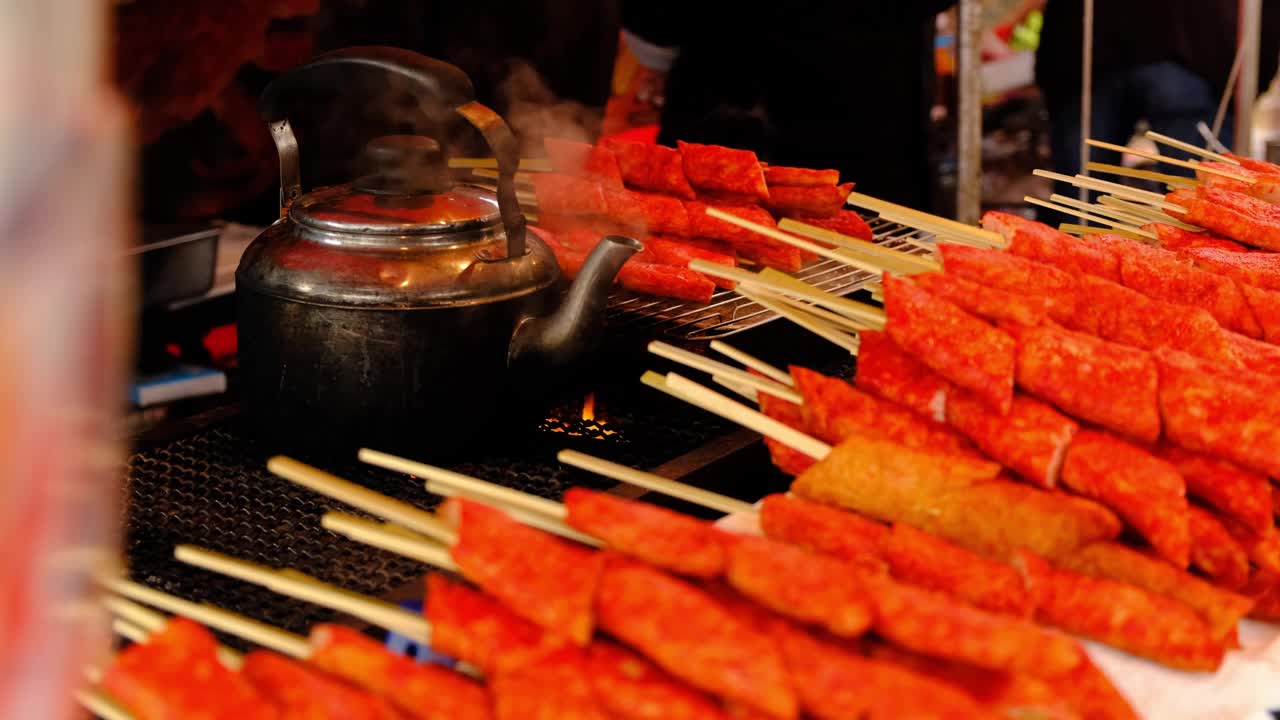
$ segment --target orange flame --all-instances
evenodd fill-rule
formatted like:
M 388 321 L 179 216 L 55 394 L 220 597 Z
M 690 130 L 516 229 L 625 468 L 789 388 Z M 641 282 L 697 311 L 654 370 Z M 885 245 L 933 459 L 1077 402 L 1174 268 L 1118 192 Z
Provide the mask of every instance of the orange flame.
M 581 418 L 585 421 L 593 421 L 595 418 L 595 400 L 594 393 L 589 393 L 585 398 L 581 414 Z

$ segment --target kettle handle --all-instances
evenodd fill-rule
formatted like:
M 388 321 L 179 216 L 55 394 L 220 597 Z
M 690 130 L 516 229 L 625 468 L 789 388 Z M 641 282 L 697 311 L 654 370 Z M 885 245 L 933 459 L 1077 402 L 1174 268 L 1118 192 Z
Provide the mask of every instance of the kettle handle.
M 259 101 L 259 111 L 268 125 L 279 156 L 281 179 L 280 205 L 282 217 L 302 192 L 298 142 L 289 117 L 325 103 L 345 101 L 361 119 L 374 126 L 369 138 L 406 132 L 402 125 L 409 120 L 423 120 L 441 125 L 460 115 L 483 134 L 497 158 L 499 170 L 498 201 L 508 240 L 508 257 L 516 257 L 525 253 L 525 219 L 516 199 L 514 177 L 519 161 L 519 145 L 503 119 L 488 108 L 474 101 L 475 91 L 470 79 L 457 66 L 404 49 L 378 46 L 360 46 L 325 53 L 275 79 L 265 89 Z

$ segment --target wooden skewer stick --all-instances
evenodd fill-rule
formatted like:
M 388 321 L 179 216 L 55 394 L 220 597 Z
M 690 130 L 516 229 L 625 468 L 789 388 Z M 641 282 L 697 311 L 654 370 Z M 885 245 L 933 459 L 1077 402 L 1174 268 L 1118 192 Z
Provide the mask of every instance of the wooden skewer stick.
M 446 497 L 458 496 L 500 508 L 514 519 L 526 525 L 560 537 L 593 547 L 604 546 L 600 540 L 580 532 L 569 526 L 562 520 L 546 515 L 526 511 L 494 499 L 494 495 L 501 491 L 519 496 L 518 504 L 523 504 L 523 500 L 543 500 L 536 496 L 516 491 L 476 479 L 472 479 L 469 483 L 462 485 L 445 484 L 437 480 L 428 480 L 425 487 L 429 492 Z M 557 503 L 561 513 L 565 514 L 564 506 Z
M 1113 228 L 1104 228 L 1097 226 L 1090 226 L 1068 223 L 1063 223 L 1058 226 L 1059 231 L 1079 237 L 1083 236 L 1100 234 L 1104 233 L 1122 236 L 1143 243 L 1150 244 L 1149 240 L 1143 237 L 1124 230 Z
M 1093 212 L 1125 222 L 1129 224 L 1141 227 L 1151 222 L 1151 217 L 1137 213 L 1125 208 L 1103 203 L 1097 202 L 1093 204 L 1082 204 L 1083 208 Z M 1065 196 L 1055 194 L 1050 196 L 1050 200 L 1064 204 L 1062 200 Z M 1157 214 L 1159 211 L 1152 210 Z
M 739 384 L 734 381 L 718 375 L 711 375 L 712 382 L 725 388 L 737 394 L 751 403 L 759 404 L 760 400 L 760 393 L 754 388 Z
M 1192 187 L 1202 184 L 1198 180 L 1191 178 L 1109 164 L 1090 161 L 1086 164 L 1086 168 L 1092 171 L 1126 177 L 1130 177 L 1162 183 L 1174 189 Z
M 76 700 L 83 708 L 102 720 L 135 720 L 130 712 L 104 692 L 97 690 L 77 690 L 75 694 Z
M 1037 176 L 1064 182 L 1071 185 L 1109 193 L 1115 196 L 1143 203 L 1174 212 L 1184 213 L 1188 210 L 1181 206 L 1165 201 L 1164 197 L 1158 194 L 1129 187 L 1106 181 L 1080 176 L 1073 177 L 1041 169 L 1035 169 L 1032 173 Z
M 764 236 L 774 240 L 859 269 L 876 274 L 883 272 L 877 267 L 871 266 L 847 253 L 840 252 L 782 231 L 737 216 L 713 207 L 707 207 L 706 215 Z
M 1159 133 L 1152 131 L 1146 131 L 1145 137 L 1159 143 L 1216 161 L 1236 165 L 1241 164 L 1235 159 Z
M 851 320 L 844 316 L 833 313 L 815 305 L 784 295 L 775 295 L 774 299 L 845 330 L 854 333 L 874 329 L 867 325 Z M 879 287 L 879 283 L 871 283 Z
M 689 402 L 704 409 L 780 442 L 817 460 L 823 459 L 831 450 L 831 446 L 794 429 L 757 411 L 747 407 L 686 378 L 674 373 L 669 373 L 666 378 L 667 384 L 678 393 L 687 397 Z
M 166 625 L 167 619 L 164 615 L 118 595 L 107 595 L 102 598 L 101 603 L 112 615 L 140 628 L 150 633 L 158 632 Z
M 666 381 L 666 376 L 660 374 L 654 371 L 649 370 L 644 372 L 641 379 L 642 384 L 658 390 L 672 397 L 684 402 L 688 402 L 687 398 L 673 390 L 669 387 Z
M 1144 234 L 1154 237 L 1154 235 L 1138 228 L 1071 207 L 1060 205 L 1029 196 L 1025 196 L 1024 201 L 1031 204 L 1050 209 L 1066 214 L 1075 216 L 1110 227 L 1122 229 L 1137 234 Z
M 452 157 L 448 161 L 448 167 L 455 169 L 472 169 L 476 168 L 489 169 L 497 169 L 497 158 Z M 551 168 L 549 160 L 541 158 L 521 158 L 518 168 L 521 171 L 536 172 L 549 172 Z
M 1076 199 L 1054 194 L 1049 199 L 1061 206 L 1072 208 L 1076 212 L 1072 213 L 1089 220 L 1154 240 L 1158 238 L 1155 234 L 1129 222 L 1125 219 L 1117 218 L 1113 209 L 1082 202 Z M 1037 199 L 1023 198 L 1034 204 L 1056 209 L 1053 205 Z
M 374 515 L 381 517 L 450 546 L 456 539 L 452 530 L 441 519 L 426 511 L 396 500 L 323 471 L 287 457 L 277 456 L 268 460 L 267 467 L 270 472 L 316 492 Z
M 442 569 L 452 571 L 458 570 L 446 547 L 417 536 L 393 524 L 381 524 L 338 512 L 330 512 L 321 517 L 321 527 L 357 542 L 374 547 Z
M 793 403 L 800 403 L 804 400 L 797 392 L 788 387 L 775 382 L 737 369 L 725 364 L 659 341 L 652 341 L 648 346 L 648 351 L 654 354 L 698 370 L 723 377 Z
M 256 644 L 299 659 L 307 657 L 310 652 L 308 639 L 211 605 L 192 602 L 121 578 L 103 580 L 107 589 L 119 596 L 189 618 L 212 628 L 235 635 Z M 103 601 L 111 611 L 138 624 L 141 616 L 115 600 L 108 599 Z
M 556 457 L 562 463 L 612 479 L 685 501 L 697 505 L 729 514 L 754 511 L 752 504 L 723 495 L 698 488 L 650 473 L 641 471 L 573 450 L 561 450 Z
M 1247 176 L 1215 168 L 1204 167 L 1201 163 L 1193 161 L 1184 161 L 1159 154 L 1106 142 L 1101 141 L 1090 138 L 1085 140 L 1087 145 L 1094 147 L 1142 157 L 1175 166 L 1224 177 L 1251 184 L 1257 181 Z
M 128 640 L 133 643 L 145 643 L 150 636 L 150 632 L 125 620 L 118 618 L 111 623 L 112 630 L 115 634 Z
M 780 296 L 758 290 L 748 290 L 740 284 L 735 291 L 763 307 L 853 354 L 857 354 L 860 344 L 857 338 L 849 335 L 813 315 L 804 312 L 779 301 Z
M 300 579 L 300 573 L 286 574 L 278 570 L 193 546 L 182 545 L 175 548 L 175 557 L 184 563 L 263 586 L 277 593 L 354 616 L 362 620 L 391 630 L 425 644 L 429 644 L 430 628 L 425 619 L 415 613 L 410 613 L 395 605 L 354 593 L 313 578 Z
M 790 374 L 726 343 L 718 340 L 713 340 L 710 344 L 711 349 L 722 354 L 787 386 L 794 386 L 795 382 Z
M 1144 217 L 1148 223 L 1155 222 L 1169 225 L 1193 232 L 1203 232 L 1203 228 L 1181 221 L 1161 211 L 1144 204 L 1133 202 L 1111 195 L 1100 195 L 1097 201 L 1102 204 L 1122 209 L 1140 217 Z
M 362 462 L 428 480 L 444 487 L 465 488 L 474 487 L 482 481 L 460 473 L 379 451 L 363 448 L 358 453 L 358 457 Z M 559 503 L 487 483 L 483 483 L 488 489 L 483 496 L 472 495 L 474 499 L 524 511 L 530 514 L 563 520 L 566 516 L 563 506 Z
M 964 237 L 974 243 L 992 247 L 1005 247 L 1007 244 L 1002 236 L 994 232 L 878 199 L 861 193 L 853 192 L 846 198 L 849 204 L 877 212 L 883 217 L 907 225 L 947 235 Z
M 883 268 L 903 274 L 911 274 L 936 270 L 940 267 L 937 262 L 929 258 L 887 249 L 871 242 L 854 238 L 823 228 L 786 217 L 777 224 L 781 230 L 838 246 L 841 250 L 863 259 L 875 261 Z
M 785 283 L 751 272 L 695 258 L 689 264 L 690 269 L 709 275 L 737 281 L 740 285 L 755 286 L 773 292 L 794 296 L 827 308 L 872 327 L 883 326 L 883 312 L 877 308 L 829 293 L 792 278 L 790 282 Z

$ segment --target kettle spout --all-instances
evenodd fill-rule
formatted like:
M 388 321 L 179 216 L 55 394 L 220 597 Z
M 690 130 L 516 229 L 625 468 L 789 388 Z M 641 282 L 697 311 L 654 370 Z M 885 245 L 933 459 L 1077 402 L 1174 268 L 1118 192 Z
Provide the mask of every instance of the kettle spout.
M 593 249 L 583 264 L 559 308 L 548 316 L 527 318 L 518 325 L 512 338 L 508 359 L 511 366 L 526 360 L 537 360 L 541 365 L 554 367 L 567 365 L 597 345 L 602 336 L 607 300 L 615 277 L 626 261 L 644 248 L 641 243 L 629 237 L 611 235 L 603 238 Z

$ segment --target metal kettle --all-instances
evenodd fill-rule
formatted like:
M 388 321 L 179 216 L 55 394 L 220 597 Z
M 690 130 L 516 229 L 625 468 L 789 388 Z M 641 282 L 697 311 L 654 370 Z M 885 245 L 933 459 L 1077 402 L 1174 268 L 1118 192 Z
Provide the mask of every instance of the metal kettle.
M 593 347 L 601 334 L 605 304 L 616 272 L 641 246 L 633 239 L 610 235 L 599 243 L 566 293 L 554 255 L 537 235 L 528 232 L 513 189 L 519 150 L 510 129 L 496 113 L 475 101 L 470 80 L 454 66 L 397 48 L 350 48 L 324 55 L 275 80 L 259 103 L 281 156 L 281 218 L 251 244 L 237 270 L 238 335 L 244 407 L 258 434 L 275 445 L 345 449 L 358 445 L 406 447 L 430 455 L 432 447 L 460 449 L 476 438 L 478 423 L 501 432 L 500 421 L 535 418 L 557 374 Z M 431 135 L 456 136 L 459 120 L 477 128 L 496 156 L 500 177 L 497 191 L 452 182 L 444 146 Z M 303 192 L 299 149 L 333 150 L 327 139 L 336 128 L 349 148 L 354 133 L 369 139 L 358 155 L 361 174 L 353 180 Z M 316 114 L 323 120 L 298 129 L 299 118 Z

